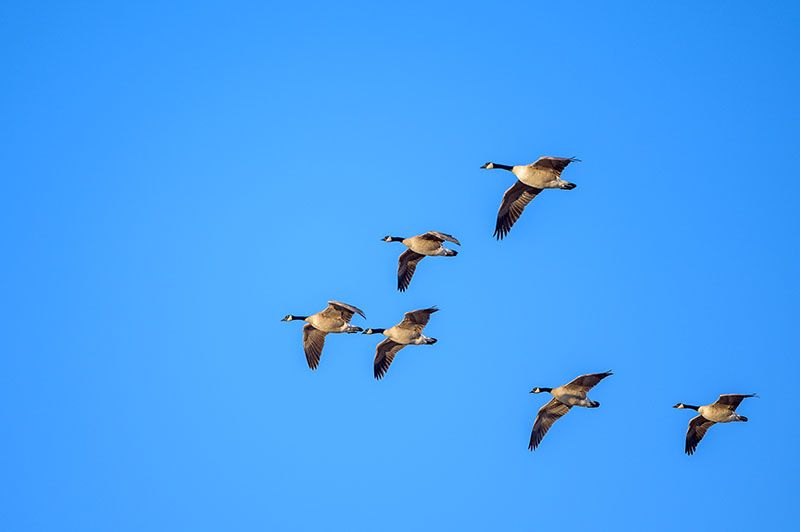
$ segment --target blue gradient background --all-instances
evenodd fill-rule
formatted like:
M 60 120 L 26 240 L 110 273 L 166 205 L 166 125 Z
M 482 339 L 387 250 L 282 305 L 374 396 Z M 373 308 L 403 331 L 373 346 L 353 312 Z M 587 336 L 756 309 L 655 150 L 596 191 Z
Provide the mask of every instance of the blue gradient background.
M 374 3 L 173 2 L 169 3 L 5 2 L 0 14 L 3 292 L 0 374 L 1 528 L 8 531 L 431 530 L 532 530 L 565 523 L 593 530 L 788 530 L 797 516 L 799 426 L 795 421 L 798 363 L 798 67 L 800 7 L 794 2 L 650 2 Z M 355 325 L 392 326 L 408 309 L 440 305 L 426 331 L 440 343 L 401 351 L 385 380 L 372 380 L 375 336 L 330 336 L 318 372 L 306 368 L 298 325 L 278 322 L 282 315 L 318 312 L 329 298 L 357 304 L 368 314 Z M 577 190 L 543 192 L 501 244 L 491 239 L 496 211 L 511 175 L 477 169 L 483 162 L 528 163 L 543 154 L 582 157 L 564 173 Z M 600 410 L 575 410 L 555 425 L 536 454 L 526 449 L 533 417 L 546 398 L 527 394 L 533 386 L 556 386 L 583 372 L 616 371 L 593 391 Z M 406 294 L 394 291 L 398 245 L 379 242 L 385 234 L 408 236 L 431 229 L 452 232 L 464 243 L 456 259 L 425 259 Z M 703 404 L 729 392 L 762 394 L 739 407 L 750 423 L 713 427 L 693 458 L 682 454 L 689 414 L 669 408 L 678 401 Z

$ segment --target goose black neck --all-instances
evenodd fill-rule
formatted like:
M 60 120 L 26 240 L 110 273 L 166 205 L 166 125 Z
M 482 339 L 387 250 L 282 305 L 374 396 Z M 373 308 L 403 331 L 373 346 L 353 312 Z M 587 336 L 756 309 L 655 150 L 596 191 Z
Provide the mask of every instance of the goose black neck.
M 372 332 L 376 334 L 381 334 L 387 329 L 381 328 L 371 328 Z
M 553 388 L 543 387 L 539 387 L 539 389 L 543 392 L 551 392 Z
M 496 168 L 505 170 L 510 171 L 513 169 L 513 166 L 501 164 L 494 163 L 493 165 L 495 169 Z
M 700 408 L 697 406 L 692 405 L 684 404 L 684 407 L 688 409 L 691 409 L 696 411 Z
M 292 320 L 304 320 L 309 316 L 303 316 L 291 315 Z
M 391 236 L 389 241 L 392 242 L 401 242 L 405 239 L 402 237 Z

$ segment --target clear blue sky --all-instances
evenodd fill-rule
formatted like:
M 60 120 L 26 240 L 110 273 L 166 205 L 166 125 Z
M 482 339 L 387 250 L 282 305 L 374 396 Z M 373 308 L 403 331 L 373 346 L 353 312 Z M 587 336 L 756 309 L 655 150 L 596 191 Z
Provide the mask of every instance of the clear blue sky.
M 798 331 L 799 7 L 795 2 L 622 2 L 410 3 L 388 7 L 371 3 L 156 2 L 125 6 L 83 2 L 5 2 L 0 12 L 3 292 L 0 374 L 1 528 L 10 531 L 275 531 L 532 530 L 565 522 L 596 530 L 783 530 L 797 517 L 800 429 L 795 419 Z M 402 350 L 384 381 L 371 378 L 375 336 L 330 336 L 318 372 L 305 367 L 299 323 L 280 323 L 282 315 L 316 313 L 331 298 L 361 306 L 369 318 L 354 325 L 391 326 L 409 309 L 440 305 L 426 330 L 439 344 Z M 543 192 L 501 244 L 492 239 L 496 209 L 512 175 L 478 170 L 485 161 L 524 164 L 544 154 L 583 158 L 564 173 L 577 190 Z M 592 393 L 602 408 L 575 410 L 556 424 L 535 454 L 526 450 L 531 426 L 544 397 L 527 394 L 533 386 L 556 386 L 583 372 L 616 371 Z M 379 242 L 385 234 L 406 236 L 432 229 L 453 233 L 464 243 L 458 258 L 424 260 L 405 294 L 394 290 L 398 245 Z M 739 407 L 750 423 L 713 427 L 693 458 L 682 454 L 689 413 L 669 408 L 678 401 L 703 404 L 730 392 L 762 394 Z

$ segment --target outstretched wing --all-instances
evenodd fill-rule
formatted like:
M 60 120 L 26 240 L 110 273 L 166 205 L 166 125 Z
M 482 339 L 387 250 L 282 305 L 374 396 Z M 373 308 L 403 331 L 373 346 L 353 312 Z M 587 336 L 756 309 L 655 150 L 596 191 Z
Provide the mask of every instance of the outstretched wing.
M 460 246 L 460 243 L 454 236 L 444 233 L 436 231 L 430 231 L 420 235 L 420 237 L 427 240 L 432 240 L 440 242 L 448 241 L 456 244 Z
M 572 162 L 580 162 L 580 160 L 574 157 L 569 158 L 553 157 L 545 156 L 540 158 L 529 166 L 539 169 L 548 170 L 558 176 L 560 176 L 561 172 Z
M 570 406 L 563 403 L 554 398 L 542 407 L 538 412 L 532 431 L 528 448 L 532 451 L 536 449 L 552 425 L 570 410 Z
M 408 250 L 400 255 L 398 263 L 398 290 L 402 292 L 408 288 L 415 271 L 418 263 L 425 256 L 409 250 Z
M 405 313 L 404 318 L 400 324 L 401 326 L 406 325 L 417 325 L 424 327 L 429 321 L 431 314 L 437 312 L 439 309 L 435 307 L 429 307 L 431 308 L 416 310 Z
M 707 431 L 715 422 L 709 420 L 700 415 L 698 415 L 690 420 L 686 436 L 685 451 L 687 455 L 692 455 L 695 451 L 696 447 L 705 435 Z
M 603 379 L 613 374 L 611 371 L 602 373 L 581 375 L 570 382 L 565 386 L 567 387 L 578 390 L 584 393 L 588 392 L 593 387 Z
M 328 307 L 322 311 L 323 315 L 330 318 L 340 318 L 346 322 L 350 321 L 355 313 L 360 315 L 365 318 L 363 311 L 356 307 L 345 303 L 331 300 L 332 301 L 328 301 Z
M 374 361 L 374 377 L 379 380 L 384 377 L 390 366 L 396 353 L 404 347 L 405 345 L 397 343 L 388 338 L 378 344 Z
M 303 346 L 309 368 L 315 370 L 319 364 L 325 340 L 326 333 L 315 328 L 309 324 L 303 326 Z
M 719 396 L 719 397 L 715 404 L 723 406 L 732 411 L 736 409 L 742 401 L 746 398 L 756 397 L 756 394 L 724 394 Z
M 511 228 L 519 218 L 528 203 L 540 193 L 542 189 L 537 188 L 526 185 L 520 181 L 518 181 L 505 192 L 501 205 L 498 212 L 494 236 L 499 240 L 503 239 L 509 232 Z

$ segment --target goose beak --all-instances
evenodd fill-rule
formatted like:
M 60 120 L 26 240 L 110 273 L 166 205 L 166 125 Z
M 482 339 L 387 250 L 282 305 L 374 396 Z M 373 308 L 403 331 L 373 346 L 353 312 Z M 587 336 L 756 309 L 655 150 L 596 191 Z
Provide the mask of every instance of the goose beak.
M 486 169 L 488 164 L 488 163 L 483 165 L 479 168 L 482 169 Z

